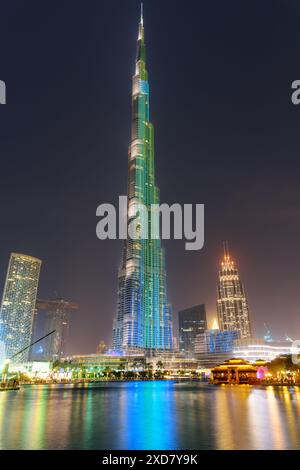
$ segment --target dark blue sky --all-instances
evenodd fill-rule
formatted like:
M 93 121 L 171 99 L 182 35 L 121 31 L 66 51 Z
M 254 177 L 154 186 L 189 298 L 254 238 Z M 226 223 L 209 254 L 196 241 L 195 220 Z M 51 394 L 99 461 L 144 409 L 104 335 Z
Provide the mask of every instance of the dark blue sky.
M 291 81 L 300 78 L 300 3 L 292 0 L 208 1 L 145 0 L 144 11 L 149 75 L 151 90 L 151 117 L 155 126 L 157 175 L 162 202 L 205 203 L 205 248 L 198 252 L 186 252 L 181 241 L 166 242 L 169 297 L 175 310 L 205 302 L 210 316 L 215 314 L 217 272 L 222 252 L 222 239 L 228 239 L 233 256 L 237 260 L 248 297 L 256 335 L 262 335 L 265 321 L 277 337 L 287 332 L 292 338 L 300 338 L 299 266 L 300 198 L 299 180 L 300 108 L 291 104 Z M 20 1 L 1 1 L 0 56 L 0 78 L 7 84 L 7 106 L 0 106 L 0 207 L 1 221 L 0 244 L 0 284 L 2 289 L 10 251 L 20 251 L 43 259 L 39 297 L 59 295 L 80 303 L 80 310 L 73 315 L 69 352 L 93 352 L 100 338 L 110 342 L 112 322 L 117 296 L 117 271 L 121 255 L 121 243 L 117 241 L 98 241 L 95 234 L 97 206 L 103 202 L 117 202 L 118 196 L 126 193 L 127 153 L 130 137 L 130 95 L 140 3 L 136 0 L 88 1 L 68 0 Z

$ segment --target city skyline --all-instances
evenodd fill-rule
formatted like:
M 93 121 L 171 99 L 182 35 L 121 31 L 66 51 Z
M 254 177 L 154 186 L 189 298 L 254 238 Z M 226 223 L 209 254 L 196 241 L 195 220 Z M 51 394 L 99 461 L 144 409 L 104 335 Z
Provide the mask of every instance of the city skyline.
M 210 460 L 240 460 L 241 452 L 257 461 L 266 449 L 286 460 L 300 448 L 300 250 L 299 123 L 300 101 L 299 27 L 300 1 L 265 0 L 200 2 L 196 0 L 108 0 L 3 2 L 1 10 L 0 47 L 1 66 L 0 75 L 0 216 L 0 447 L 11 464 L 14 457 L 35 466 L 47 456 L 52 464 L 61 456 L 85 464 L 128 466 L 180 464 L 201 465 L 205 450 Z
M 29 294 L 32 298 L 30 319 L 24 318 L 18 328 L 21 329 L 24 322 L 28 324 L 26 328 L 28 332 L 16 346 L 8 346 L 10 356 L 37 338 L 37 331 L 43 329 L 46 336 L 50 331 L 57 331 L 52 336 L 43 342 L 42 351 L 26 351 L 17 361 L 28 357 L 44 360 L 52 355 L 53 358 L 60 358 L 68 356 L 67 342 L 69 334 L 69 311 L 78 309 L 78 305 L 60 298 L 42 300 L 37 298 L 40 272 L 42 261 L 30 255 L 11 252 L 4 288 L 0 313 L 0 321 L 2 317 L 2 332 L 6 334 L 4 318 L 7 313 L 7 305 L 13 312 L 14 316 L 18 315 L 19 304 L 26 302 Z M 192 337 L 198 339 L 206 333 L 233 334 L 225 340 L 224 346 L 235 338 L 245 339 L 258 338 L 266 343 L 266 335 L 253 334 L 248 304 L 243 285 L 240 278 L 236 263 L 229 252 L 228 241 L 224 241 L 223 246 L 224 252 L 219 277 L 216 300 L 217 306 L 216 315 L 207 321 L 205 303 L 178 311 L 178 331 L 174 335 L 174 316 L 172 320 L 172 336 L 171 345 L 175 338 L 178 343 L 179 351 L 189 353 L 181 344 L 185 341 L 191 342 Z M 18 295 L 16 305 L 8 300 L 12 295 L 12 288 L 15 289 L 15 282 L 14 278 L 19 279 L 19 271 L 26 281 L 32 270 L 31 266 L 32 262 L 38 265 L 38 278 L 30 280 L 35 282 L 33 288 L 34 294 L 29 293 L 29 287 L 22 288 L 22 293 Z M 144 345 L 131 343 L 118 348 L 114 342 L 115 315 L 112 322 L 113 330 L 110 350 L 119 353 L 141 348 L 145 350 L 150 349 L 173 349 L 174 345 L 166 348 L 150 348 Z M 187 338 L 183 340 L 185 320 L 189 332 Z M 281 335 L 280 340 L 292 341 L 289 335 Z M 24 275 L 22 265 L 26 263 L 30 265 Z M 40 314 L 42 310 L 46 311 L 45 317 L 41 323 Z M 227 306 L 229 297 L 232 297 L 233 306 Z M 200 336 L 196 331 L 202 323 Z M 17 344 L 18 336 L 14 336 L 13 342 Z M 194 321 L 199 314 L 198 323 Z M 21 260 L 21 272 L 18 266 Z M 6 323 L 12 324 L 11 319 Z M 0 350 L 0 357 L 4 351 Z M 270 329 L 267 334 L 271 334 Z M 101 338 L 100 343 L 104 343 Z
M 228 239 L 241 269 L 246 287 L 256 336 L 262 336 L 266 322 L 275 337 L 289 335 L 299 337 L 298 265 L 299 204 L 297 140 L 299 110 L 290 102 L 290 84 L 297 76 L 297 49 L 292 31 L 296 21 L 291 9 L 276 8 L 270 13 L 265 6 L 254 3 L 250 12 L 243 13 L 242 7 L 200 5 L 192 1 L 190 9 L 168 1 L 145 3 L 152 84 L 151 100 L 157 133 L 158 179 L 162 202 L 206 203 L 205 248 L 197 253 L 187 253 L 180 241 L 164 242 L 167 257 L 169 298 L 175 314 L 181 309 L 204 302 L 210 319 L 216 315 L 215 289 L 223 239 Z M 71 326 L 70 352 L 89 352 L 101 340 L 110 341 L 112 321 L 116 306 L 116 273 L 119 264 L 120 242 L 100 242 L 95 235 L 95 211 L 98 204 L 125 193 L 126 158 L 130 101 L 129 96 L 139 2 L 116 2 L 87 11 L 83 17 L 77 1 L 72 6 L 72 26 L 69 21 L 71 8 L 63 1 L 60 7 L 45 5 L 48 20 L 43 22 L 43 33 L 36 28 L 34 9 L 28 7 L 22 18 L 28 30 L 19 19 L 9 30 L 6 21 L 0 34 L 1 54 L 8 91 L 8 105 L 1 107 L 1 135 L 3 162 L 0 188 L 2 201 L 10 201 L 2 207 L 3 226 L 0 259 L 0 284 L 4 286 L 8 256 L 12 250 L 33 255 L 43 260 L 39 295 L 44 299 L 59 296 L 72 299 L 81 306 Z M 288 26 L 279 41 L 275 33 L 282 17 Z M 10 41 L 15 44 L 14 54 L 8 54 L 4 45 Z M 3 18 L 14 18 L 14 11 L 6 5 Z M 27 75 L 21 79 L 25 55 Z M 20 24 L 23 28 L 22 41 L 18 33 Z M 113 28 L 105 24 L 114 17 Z M 27 210 L 20 211 L 21 202 Z M 83 35 L 75 34 L 80 27 Z M 73 50 L 81 51 L 80 58 Z M 257 32 L 253 37 L 253 23 Z

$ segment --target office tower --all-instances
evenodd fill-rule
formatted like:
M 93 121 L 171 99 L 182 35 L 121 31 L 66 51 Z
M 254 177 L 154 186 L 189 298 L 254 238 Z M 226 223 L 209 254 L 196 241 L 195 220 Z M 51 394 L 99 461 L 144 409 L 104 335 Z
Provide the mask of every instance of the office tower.
M 118 278 L 118 305 L 113 327 L 113 350 L 120 351 L 137 348 L 152 350 L 170 350 L 172 346 L 172 315 L 170 306 L 167 301 L 165 259 L 160 239 L 156 238 L 151 239 L 152 226 L 150 217 L 152 204 L 159 204 L 159 191 L 155 179 L 154 156 L 154 130 L 149 115 L 149 89 L 144 36 L 143 16 L 141 14 L 137 45 L 137 56 L 133 78 L 132 97 L 131 143 L 128 158 L 128 208 L 127 227 L 131 226 L 133 222 L 137 222 L 138 215 L 136 211 L 137 206 L 143 204 L 146 210 L 149 221 L 145 228 L 145 219 L 140 218 L 140 222 L 136 224 L 140 234 L 148 228 L 148 238 L 140 236 L 136 239 L 128 237 L 124 243 L 122 260 Z
M 222 354 L 232 352 L 234 348 L 235 341 L 239 339 L 239 332 L 234 330 L 230 331 L 208 330 L 204 332 L 197 335 L 195 339 L 195 344 L 194 351 L 196 354 L 200 353 L 211 353 Z
M 78 308 L 77 304 L 58 298 L 59 299 L 43 300 L 38 299 L 36 305 L 37 312 L 45 311 L 44 334 L 45 335 L 55 330 L 53 334 L 44 339 L 41 344 L 43 351 L 43 359 L 51 361 L 58 360 L 66 355 L 66 349 L 69 327 L 69 316 L 70 312 L 75 310 Z
M 193 354 L 194 350 L 195 340 L 197 335 L 204 332 L 207 328 L 207 321 L 206 316 L 205 305 L 201 304 L 178 312 L 179 330 L 179 347 L 180 351 L 189 354 Z
M 41 260 L 27 255 L 16 253 L 11 253 L 2 300 L 0 316 L 0 340 L 4 345 L 6 358 L 10 359 L 13 356 L 31 343 L 31 338 L 35 307 L 41 264 Z M 13 362 L 27 362 L 29 355 L 29 349 L 13 357 Z
M 224 244 L 224 256 L 219 273 L 218 293 L 217 306 L 219 327 L 221 331 L 238 331 L 241 338 L 251 337 L 251 329 L 248 305 L 243 286 L 235 263 L 230 256 L 227 241 Z

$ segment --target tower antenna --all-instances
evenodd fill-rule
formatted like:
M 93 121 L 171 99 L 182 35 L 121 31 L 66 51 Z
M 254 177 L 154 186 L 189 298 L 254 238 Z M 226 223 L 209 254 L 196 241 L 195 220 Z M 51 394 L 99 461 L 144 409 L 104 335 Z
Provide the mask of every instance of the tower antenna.
M 229 250 L 228 241 L 224 240 L 226 241 L 223 241 L 224 257 L 226 257 L 224 258 L 229 257 Z
M 226 247 L 227 257 L 229 257 L 229 243 L 227 239 L 226 241 Z
M 141 17 L 140 21 L 143 26 L 143 2 L 141 2 Z

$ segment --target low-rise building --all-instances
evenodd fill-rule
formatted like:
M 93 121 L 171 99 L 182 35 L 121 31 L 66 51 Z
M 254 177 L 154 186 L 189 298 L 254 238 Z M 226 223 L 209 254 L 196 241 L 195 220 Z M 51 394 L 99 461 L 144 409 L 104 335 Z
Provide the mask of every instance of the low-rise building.
M 254 362 L 260 359 L 265 361 L 270 362 L 279 356 L 283 355 L 300 354 L 300 345 L 296 346 L 293 345 L 293 342 L 286 341 L 270 342 L 266 342 L 262 339 L 254 339 L 248 338 L 246 339 L 242 339 L 235 342 L 233 350 L 233 356 L 238 357 L 251 362 Z
M 254 384 L 259 381 L 257 373 L 258 367 L 251 363 L 242 359 L 230 359 L 212 369 L 212 375 L 211 382 L 215 384 Z
M 195 346 L 194 350 L 195 354 L 210 353 L 219 353 L 221 354 L 233 352 L 234 342 L 239 339 L 239 332 L 234 330 L 232 331 L 221 331 L 217 329 L 211 329 L 197 335 L 195 339 Z
M 235 356 L 233 354 L 234 343 L 239 337 L 239 331 L 221 331 L 218 329 L 211 329 L 199 334 L 198 334 L 195 340 L 195 353 L 194 355 L 198 362 L 199 369 L 210 369 L 220 363 Z
M 189 372 L 191 371 L 195 371 L 199 368 L 198 365 L 198 361 L 194 358 L 190 358 L 185 355 L 185 353 L 175 352 L 161 352 L 154 354 L 147 357 L 147 363 L 151 363 L 153 370 L 158 369 L 158 368 L 174 372 L 183 371 Z
M 129 370 L 143 368 L 143 364 L 145 363 L 145 358 L 144 354 L 126 355 L 100 354 L 91 354 L 87 355 L 75 355 L 69 358 L 66 358 L 61 361 L 67 365 L 90 368 L 97 368 L 98 372 L 106 369 L 117 370 Z

